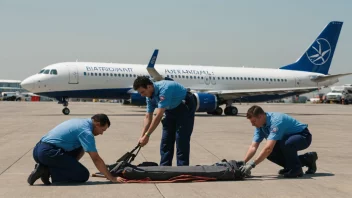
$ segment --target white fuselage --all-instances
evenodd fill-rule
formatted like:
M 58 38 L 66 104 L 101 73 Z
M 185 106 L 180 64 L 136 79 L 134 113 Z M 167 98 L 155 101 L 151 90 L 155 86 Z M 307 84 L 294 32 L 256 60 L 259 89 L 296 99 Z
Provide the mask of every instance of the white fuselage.
M 37 94 L 46 95 L 50 97 L 63 97 L 65 93 L 69 97 L 74 97 L 81 98 L 88 97 L 93 98 L 97 97 L 102 98 L 118 98 L 128 91 L 131 91 L 134 79 L 139 75 L 149 76 L 145 65 L 131 64 L 98 63 L 82 62 L 67 62 L 54 64 L 43 68 L 44 71 L 29 77 L 23 81 L 21 85 L 27 90 Z M 318 84 L 310 79 L 316 76 L 326 76 L 319 73 L 297 71 L 278 69 L 254 68 L 232 67 L 204 66 L 166 65 L 155 65 L 155 68 L 162 76 L 171 78 L 180 83 L 187 88 L 200 91 L 219 90 L 263 89 L 272 88 L 316 87 L 328 86 L 337 82 L 336 80 L 330 81 L 325 81 Z M 108 92 L 116 92 L 116 96 L 112 93 Z

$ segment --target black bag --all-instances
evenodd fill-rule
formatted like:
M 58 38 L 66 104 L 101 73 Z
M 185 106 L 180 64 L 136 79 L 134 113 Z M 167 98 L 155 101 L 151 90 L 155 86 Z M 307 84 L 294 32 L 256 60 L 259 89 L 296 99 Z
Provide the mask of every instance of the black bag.
M 238 162 L 234 160 L 229 161 L 223 160 L 223 161 L 210 165 L 184 166 L 155 166 L 156 163 L 152 163 L 154 166 L 136 166 L 131 164 L 124 161 L 116 163 L 115 167 L 110 170 L 111 174 L 116 177 L 119 176 L 131 180 L 139 180 L 148 178 L 153 181 L 163 181 L 168 180 L 175 177 L 184 175 L 191 176 L 203 177 L 212 178 L 216 180 L 222 181 L 241 180 L 244 178 L 242 174 L 239 170 L 239 168 L 244 162 Z M 151 163 L 150 161 L 146 163 Z
M 238 161 L 232 160 L 228 161 L 224 159 L 220 162 L 210 165 L 182 166 L 158 166 L 158 164 L 154 162 L 144 162 L 136 166 L 131 164 L 141 148 L 139 144 L 130 152 L 128 152 L 121 157 L 113 164 L 107 166 L 110 173 L 115 177 L 119 176 L 130 180 L 139 180 L 146 179 L 154 181 L 164 181 L 180 176 L 193 176 L 198 177 L 211 178 L 214 180 L 224 181 L 237 180 L 242 180 L 244 176 L 239 169 L 245 163 L 242 161 Z M 103 173 L 96 173 L 91 176 L 104 177 Z M 136 154 L 133 153 L 137 150 Z

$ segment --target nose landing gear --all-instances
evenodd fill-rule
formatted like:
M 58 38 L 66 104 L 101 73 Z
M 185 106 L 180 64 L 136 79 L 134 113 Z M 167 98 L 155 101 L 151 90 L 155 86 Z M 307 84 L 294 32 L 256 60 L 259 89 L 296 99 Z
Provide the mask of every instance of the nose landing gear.
M 64 107 L 62 111 L 63 114 L 65 115 L 69 115 L 70 113 L 70 111 L 68 107 L 67 109 L 68 103 L 68 98 L 64 97 L 63 97 L 61 101 L 60 100 L 59 104 L 62 103 Z

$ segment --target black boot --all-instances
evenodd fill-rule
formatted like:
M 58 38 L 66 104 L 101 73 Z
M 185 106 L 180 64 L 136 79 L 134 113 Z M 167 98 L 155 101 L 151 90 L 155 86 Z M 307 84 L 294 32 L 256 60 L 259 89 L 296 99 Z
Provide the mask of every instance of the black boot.
M 313 174 L 315 173 L 317 169 L 316 162 L 318 158 L 318 156 L 316 152 L 310 152 L 308 153 L 309 157 L 308 158 L 309 164 L 307 164 L 308 170 L 304 173 L 309 174 Z
M 44 166 L 38 163 L 35 166 L 35 168 L 31 173 L 27 179 L 27 182 L 31 185 L 33 185 L 37 179 L 38 179 L 43 175 L 45 171 Z
M 281 175 L 282 175 L 290 171 L 290 169 L 288 169 L 284 168 L 284 169 L 279 170 L 278 174 Z
M 44 168 L 44 172 L 41 177 L 42 182 L 46 185 L 50 185 L 52 183 L 49 181 L 50 175 L 49 168 L 45 166 Z
M 285 178 L 292 178 L 301 177 L 303 176 L 303 172 L 302 168 L 298 168 L 300 169 L 292 170 L 292 169 L 290 170 L 286 173 L 284 175 Z
M 318 156 L 316 152 L 309 152 L 302 155 L 300 155 L 299 158 L 302 165 L 303 166 L 307 166 L 308 168 L 308 170 L 304 173 L 309 174 L 314 174 L 316 171 L 317 170 L 316 161 L 318 158 Z

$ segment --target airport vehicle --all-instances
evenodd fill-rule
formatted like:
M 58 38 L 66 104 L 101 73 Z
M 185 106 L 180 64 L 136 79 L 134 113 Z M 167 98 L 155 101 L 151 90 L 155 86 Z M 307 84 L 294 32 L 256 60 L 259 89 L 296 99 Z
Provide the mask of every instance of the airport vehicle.
M 205 112 L 209 114 L 220 115 L 224 112 L 227 115 L 237 115 L 238 111 L 232 104 L 236 102 L 261 102 L 279 99 L 311 92 L 338 82 L 338 78 L 352 73 L 329 75 L 328 73 L 343 23 L 338 21 L 331 21 L 296 62 L 276 69 L 262 68 L 229 67 L 211 66 L 200 66 L 155 64 L 159 50 L 155 50 L 147 67 L 140 64 L 101 63 L 95 62 L 66 62 L 53 64 L 44 68 L 38 73 L 29 77 L 22 81 L 21 86 L 34 93 L 57 99 L 64 107 L 63 114 L 67 115 L 71 112 L 67 107 L 69 98 L 85 98 L 118 99 L 129 100 L 132 105 L 145 105 L 145 98 L 138 94 L 132 87 L 134 79 L 139 75 L 149 76 L 156 81 L 165 79 L 178 81 L 194 93 L 197 99 L 197 112 Z M 220 106 L 226 104 L 224 111 Z
M 19 101 L 20 99 L 20 97 L 18 97 L 18 93 L 14 92 L 2 92 L 1 95 L 1 99 L 4 101 Z
M 337 86 L 331 87 L 331 92 L 327 93 L 326 96 L 325 101 L 326 99 L 326 103 L 334 102 L 335 103 L 342 103 L 342 100 L 344 100 L 344 104 L 348 104 L 352 103 L 352 84 L 346 84 L 342 86 Z

